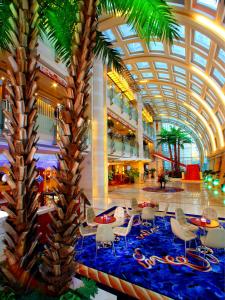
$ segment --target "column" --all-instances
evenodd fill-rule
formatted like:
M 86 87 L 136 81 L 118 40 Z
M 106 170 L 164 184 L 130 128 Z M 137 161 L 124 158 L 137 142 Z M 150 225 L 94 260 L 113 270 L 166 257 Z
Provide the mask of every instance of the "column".
M 93 72 L 92 97 L 91 113 L 92 117 L 91 136 L 92 142 L 91 151 L 92 159 L 91 157 L 92 165 L 92 192 L 93 206 L 99 209 L 103 209 L 107 208 L 108 200 L 108 160 L 107 137 L 107 113 L 106 96 L 107 92 L 106 87 L 107 87 L 106 82 L 106 71 L 103 66 L 102 62 L 99 60 L 94 61 Z
M 137 138 L 139 153 L 139 159 L 140 159 L 144 158 L 143 147 L 143 127 L 142 112 L 143 106 L 142 99 L 140 94 L 137 94 L 137 105 L 138 117 L 137 134 Z

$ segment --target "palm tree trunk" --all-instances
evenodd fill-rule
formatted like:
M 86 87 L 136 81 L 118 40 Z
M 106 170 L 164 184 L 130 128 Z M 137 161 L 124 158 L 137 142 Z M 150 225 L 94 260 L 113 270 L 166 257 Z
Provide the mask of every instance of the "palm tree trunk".
M 168 145 L 169 151 L 170 159 L 173 160 L 172 150 L 171 145 L 169 142 Z M 171 162 L 171 172 L 173 169 L 173 162 Z
M 180 147 L 181 149 L 180 141 L 178 141 L 178 163 L 180 163 Z M 179 166 L 180 166 L 180 165 L 179 164 Z M 180 167 L 179 168 L 180 170 Z
M 69 76 L 67 79 L 67 97 L 65 101 L 60 124 L 61 131 L 59 144 L 60 150 L 58 157 L 59 163 L 58 188 L 57 192 L 59 200 L 56 206 L 56 215 L 52 216 L 51 230 L 52 234 L 45 252 L 44 264 L 41 268 L 41 272 L 44 279 L 48 284 L 49 290 L 54 294 L 61 294 L 70 286 L 72 276 L 75 274 L 74 249 L 74 245 L 77 238 L 77 232 L 80 220 L 80 207 L 79 200 L 82 193 L 79 187 L 79 183 L 81 176 L 81 170 L 80 165 L 83 159 L 82 153 L 85 149 L 85 134 L 88 127 L 88 119 L 85 115 L 86 108 L 90 100 L 90 86 L 89 81 L 94 58 L 93 51 L 95 44 L 97 20 L 96 15 L 97 0 L 79 1 L 80 9 L 79 18 L 80 22 L 76 26 L 76 31 L 74 37 L 71 61 L 71 65 L 69 69 Z
M 177 170 L 177 144 L 175 141 L 174 146 L 174 160 L 175 162 L 174 167 L 176 173 Z
M 8 206 L 3 209 L 9 214 L 6 224 L 6 248 L 5 250 L 6 264 L 0 269 L 8 281 L 10 286 L 18 290 L 22 291 L 26 290 L 32 277 L 32 271 L 38 258 L 36 251 L 36 247 L 38 240 L 38 236 L 34 233 L 35 229 L 34 223 L 38 202 L 39 195 L 33 190 L 34 179 L 38 173 L 35 166 L 36 162 L 34 155 L 36 151 L 37 137 L 36 127 L 37 111 L 35 104 L 36 101 L 34 95 L 37 89 L 36 75 L 37 53 L 37 44 L 38 32 L 37 28 L 38 22 L 38 5 L 36 0 L 27 1 L 19 0 L 11 2 L 11 6 L 14 10 L 15 31 L 13 35 L 13 41 L 16 48 L 11 48 L 11 52 L 8 56 L 7 72 L 10 83 L 6 88 L 9 94 L 8 99 L 11 105 L 11 112 L 4 111 L 5 116 L 8 120 L 8 132 L 4 134 L 8 145 L 8 149 L 5 154 L 10 164 L 9 170 L 10 175 L 7 181 L 11 189 L 11 193 L 6 192 L 2 192 L 4 198 L 8 201 Z

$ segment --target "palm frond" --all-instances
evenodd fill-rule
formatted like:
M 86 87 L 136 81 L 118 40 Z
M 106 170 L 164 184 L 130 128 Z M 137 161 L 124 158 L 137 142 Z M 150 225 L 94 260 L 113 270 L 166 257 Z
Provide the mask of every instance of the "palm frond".
M 129 0 L 125 1 L 117 0 L 101 0 L 99 6 L 99 11 L 104 11 L 110 14 L 119 14 L 125 18 L 129 24 L 135 28 L 139 33 L 141 37 L 148 41 L 152 38 L 158 38 L 161 40 L 166 40 L 172 43 L 173 39 L 179 39 L 178 26 L 174 17 L 172 13 L 172 10 L 168 4 L 163 0 Z
M 119 52 L 111 47 L 113 47 L 113 45 L 101 32 L 97 31 L 96 40 L 96 44 L 94 50 L 94 55 L 101 59 L 104 64 L 111 68 L 113 67 L 117 72 L 122 72 L 125 68 L 124 64 Z
M 13 14 L 10 8 L 11 1 L 7 0 L 2 0 L 0 3 L 0 50 L 10 50 L 10 45 L 14 44 L 12 42 L 11 33 L 13 29 Z
M 42 36 L 42 39 L 45 35 L 48 38 L 55 50 L 57 55 L 63 63 L 64 62 L 68 67 L 70 62 L 72 43 L 72 39 L 74 31 L 74 25 L 76 22 L 76 14 L 78 10 L 78 2 L 74 0 L 70 1 L 56 1 L 51 5 L 45 5 L 45 3 L 41 5 L 40 13 L 42 21 L 40 24 L 40 28 Z

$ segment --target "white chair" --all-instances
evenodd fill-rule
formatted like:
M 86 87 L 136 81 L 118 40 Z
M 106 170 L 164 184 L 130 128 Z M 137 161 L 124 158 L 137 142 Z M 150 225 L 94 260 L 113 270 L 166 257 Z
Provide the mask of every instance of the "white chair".
M 112 249 L 115 256 L 115 246 L 114 248 L 115 235 L 114 235 L 112 227 L 108 224 L 100 224 L 97 229 L 96 238 L 96 255 L 97 257 L 98 244 L 100 243 L 104 243 L 109 244 L 109 242 L 112 246 Z
M 163 218 L 164 224 L 165 227 L 166 225 L 166 215 L 168 211 L 169 205 L 170 204 L 166 204 L 164 210 L 163 211 L 159 211 L 155 212 L 155 216 L 158 217 Z M 160 203 L 159 206 L 161 206 Z
M 141 212 L 133 209 L 131 207 L 131 210 L 128 206 L 128 204 L 126 201 L 126 211 L 128 215 L 128 216 L 132 217 L 133 216 L 139 216 L 139 220 L 140 218 L 140 216 Z
M 86 214 L 86 221 L 88 225 L 94 227 L 98 225 L 95 221 L 94 223 L 94 218 L 96 217 L 93 207 L 87 207 Z
M 155 224 L 154 222 L 155 216 L 155 212 L 153 208 L 149 207 L 144 207 L 142 210 L 141 216 L 142 222 L 142 223 L 144 226 L 148 226 L 152 224 L 146 221 L 152 221 L 153 225 L 154 228 Z M 145 221 L 147 222 L 144 222 Z
M 170 219 L 171 227 L 172 231 L 174 235 L 185 242 L 185 257 L 186 255 L 186 244 L 188 241 L 195 240 L 196 243 L 196 241 L 197 235 L 190 231 L 186 230 L 183 229 L 183 228 L 176 219 L 172 218 Z
M 88 236 L 96 235 L 97 229 L 98 228 L 94 228 L 91 226 L 86 226 L 84 227 L 82 223 L 79 227 L 79 231 L 82 238 L 82 242 L 81 247 L 82 249 L 83 247 L 84 238 Z
M 177 208 L 175 211 L 175 215 L 176 219 L 182 227 L 185 231 L 186 230 L 190 231 L 195 232 L 198 230 L 198 226 L 196 226 L 187 222 L 187 220 L 183 211 L 181 208 Z
M 225 232 L 224 228 L 214 228 L 209 231 L 206 236 L 201 236 L 200 239 L 203 245 L 210 248 L 223 249 L 225 249 Z
M 202 218 L 203 217 L 210 220 L 217 220 L 218 222 L 218 216 L 216 211 L 215 210 L 215 209 L 208 207 L 204 209 L 202 214 Z
M 136 198 L 132 198 L 131 201 L 131 206 L 132 210 L 134 210 L 138 212 L 141 212 L 142 210 L 142 208 L 138 207 L 138 202 Z
M 121 226 L 124 224 L 125 220 L 125 215 L 124 208 L 122 207 L 118 207 L 115 209 L 114 216 L 116 219 L 116 220 L 113 224 L 112 222 L 112 227 L 116 227 Z
M 131 217 L 128 223 L 127 227 L 117 227 L 113 229 L 113 232 L 115 235 L 122 236 L 125 238 L 126 247 L 127 249 L 127 236 L 130 232 L 133 224 L 134 215 L 132 216 Z

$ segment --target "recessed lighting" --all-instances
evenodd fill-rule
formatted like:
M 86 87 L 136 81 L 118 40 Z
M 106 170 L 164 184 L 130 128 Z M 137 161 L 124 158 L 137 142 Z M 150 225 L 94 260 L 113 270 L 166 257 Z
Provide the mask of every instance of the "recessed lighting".
M 6 78 L 2 76 L 1 79 L 2 80 L 4 81 L 5 79 Z
M 52 85 L 52 87 L 56 88 L 58 85 L 55 81 Z
M 39 94 L 37 92 L 33 95 L 37 96 Z
M 140 80 L 139 83 L 147 83 L 149 81 L 147 80 Z
M 155 95 L 154 98 L 162 98 L 162 95 Z

